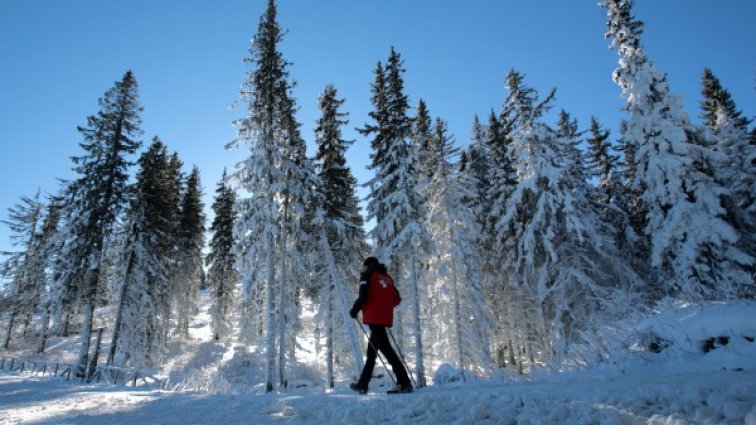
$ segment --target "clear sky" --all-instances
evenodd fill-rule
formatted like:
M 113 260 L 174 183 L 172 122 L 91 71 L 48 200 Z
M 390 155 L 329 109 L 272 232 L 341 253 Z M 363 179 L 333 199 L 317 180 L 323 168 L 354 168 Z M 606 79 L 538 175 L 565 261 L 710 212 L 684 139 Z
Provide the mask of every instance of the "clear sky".
M 247 69 L 242 62 L 267 1 L 263 0 L 102 1 L 2 0 L 0 10 L 0 220 L 21 195 L 57 191 L 56 178 L 72 178 L 70 156 L 80 154 L 78 126 L 98 110 L 97 99 L 131 68 L 139 82 L 145 143 L 156 134 L 185 161 L 186 169 L 199 165 L 208 206 L 224 167 L 232 167 L 244 152 L 228 152 L 222 147 L 235 136 L 231 121 L 244 115 L 244 104 L 231 111 Z M 371 177 L 366 168 L 369 143 L 353 130 L 368 121 L 370 89 L 376 61 L 385 61 L 392 45 L 402 54 L 406 66 L 405 85 L 412 105 L 425 98 L 432 115 L 446 119 L 459 144 L 466 145 L 474 114 L 486 116 L 492 107 L 498 110 L 506 93 L 503 78 L 512 67 L 526 74 L 526 83 L 543 93 L 557 87 L 556 112 L 560 107 L 572 113 L 584 129 L 593 113 L 616 136 L 621 113 L 620 89 L 610 80 L 618 59 L 604 38 L 606 15 L 596 1 L 408 0 L 357 1 L 353 0 L 279 0 L 279 24 L 289 31 L 280 47 L 298 84 L 294 91 L 300 110 L 298 118 L 312 155 L 313 123 L 318 117 L 317 96 L 332 82 L 346 100 L 343 110 L 350 113 L 351 122 L 344 134 L 355 141 L 346 158 L 361 183 Z M 756 0 L 639 0 L 634 14 L 646 24 L 642 42 L 658 69 L 668 73 L 673 92 L 682 95 L 690 118 L 697 122 L 701 72 L 710 66 L 748 117 L 756 114 L 756 25 Z M 9 249 L 7 227 L 0 226 L 0 250 Z

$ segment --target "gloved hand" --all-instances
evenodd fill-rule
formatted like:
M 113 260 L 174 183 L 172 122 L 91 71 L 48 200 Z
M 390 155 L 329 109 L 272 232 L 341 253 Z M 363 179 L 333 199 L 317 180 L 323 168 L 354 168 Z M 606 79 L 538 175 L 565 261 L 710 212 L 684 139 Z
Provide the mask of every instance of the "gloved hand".
M 358 315 L 359 310 L 357 310 L 353 308 L 354 309 L 351 309 L 349 313 L 351 317 L 356 319 Z

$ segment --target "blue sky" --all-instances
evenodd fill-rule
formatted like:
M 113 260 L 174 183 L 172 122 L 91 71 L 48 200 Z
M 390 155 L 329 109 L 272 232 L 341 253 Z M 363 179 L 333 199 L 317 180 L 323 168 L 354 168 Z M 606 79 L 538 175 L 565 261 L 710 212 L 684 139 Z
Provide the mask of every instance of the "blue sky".
M 80 154 L 78 126 L 97 111 L 97 99 L 130 68 L 139 82 L 145 143 L 156 134 L 185 161 L 186 169 L 199 165 L 208 205 L 224 167 L 231 168 L 244 153 L 224 151 L 223 145 L 235 137 L 231 121 L 245 114 L 244 104 L 231 111 L 247 68 L 242 64 L 266 0 L 182 1 L 74 1 L 6 0 L 0 3 L 0 174 L 0 220 L 21 195 L 33 195 L 38 188 L 47 193 L 57 190 L 56 178 L 72 178 L 70 156 Z M 386 59 L 393 45 L 406 60 L 405 88 L 413 105 L 425 98 L 432 115 L 446 119 L 459 144 L 466 145 L 474 114 L 486 116 L 492 107 L 498 109 L 505 95 L 504 76 L 513 67 L 526 74 L 526 82 L 543 93 L 557 87 L 556 113 L 562 107 L 573 114 L 584 129 L 593 114 L 616 135 L 621 113 L 620 89 L 610 80 L 618 58 L 604 39 L 606 14 L 594 1 L 513 1 L 387 0 L 370 2 L 349 0 L 281 0 L 279 6 L 279 23 L 289 31 L 281 47 L 297 85 L 294 91 L 300 110 L 298 117 L 312 154 L 313 124 L 318 117 L 317 96 L 331 82 L 346 100 L 343 110 L 351 115 L 345 135 L 356 141 L 347 158 L 360 182 L 367 180 L 369 142 L 353 130 L 368 121 L 370 86 L 376 61 Z M 681 94 L 690 117 L 697 122 L 700 78 L 704 67 L 711 67 L 748 117 L 756 113 L 755 1 L 739 0 L 706 1 L 700 0 L 641 1 L 636 4 L 635 15 L 646 24 L 642 42 L 658 69 L 668 73 L 673 92 Z M 1 226 L 0 250 L 9 249 L 7 228 Z

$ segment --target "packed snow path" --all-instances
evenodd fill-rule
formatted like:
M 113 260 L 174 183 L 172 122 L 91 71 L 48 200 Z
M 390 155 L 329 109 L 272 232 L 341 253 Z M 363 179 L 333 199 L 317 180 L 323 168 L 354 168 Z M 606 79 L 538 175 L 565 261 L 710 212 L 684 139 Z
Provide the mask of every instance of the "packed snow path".
M 756 425 L 756 371 L 723 371 L 655 376 L 605 376 L 576 373 L 559 375 L 538 380 L 498 384 L 474 384 L 461 387 L 428 388 L 412 394 L 387 396 L 382 394 L 360 396 L 346 391 L 324 394 L 236 396 L 78 385 L 54 379 L 2 374 L 0 378 L 0 424 L 178 424 L 182 425 L 197 424 L 405 424 L 409 425 L 466 424 L 739 424 Z

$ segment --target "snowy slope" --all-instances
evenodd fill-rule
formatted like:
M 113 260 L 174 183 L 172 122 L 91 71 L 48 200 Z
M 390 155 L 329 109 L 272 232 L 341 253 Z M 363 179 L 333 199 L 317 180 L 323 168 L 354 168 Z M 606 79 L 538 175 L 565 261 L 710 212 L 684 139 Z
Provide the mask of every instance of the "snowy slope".
M 256 368 L 243 366 L 238 348 L 210 343 L 204 314 L 199 316 L 192 330 L 194 339 L 176 350 L 162 372 L 172 386 L 179 389 L 198 388 L 203 391 L 173 391 L 74 384 L 58 379 L 23 376 L 3 372 L 0 376 L 0 424 L 276 424 L 587 424 L 756 424 L 756 345 L 752 340 L 756 332 L 756 303 L 716 304 L 670 309 L 639 324 L 626 352 L 618 354 L 608 363 L 569 373 L 539 373 L 510 380 L 432 386 L 412 394 L 387 396 L 378 388 L 368 396 L 358 396 L 346 389 L 348 379 L 342 379 L 333 393 L 326 394 L 317 386 L 293 388 L 286 394 L 255 395 Z M 317 380 L 315 351 L 297 368 L 303 383 Z M 662 346 L 658 353 L 645 350 L 652 341 Z M 713 337 L 706 352 L 701 348 Z

